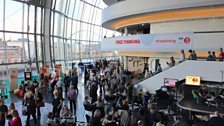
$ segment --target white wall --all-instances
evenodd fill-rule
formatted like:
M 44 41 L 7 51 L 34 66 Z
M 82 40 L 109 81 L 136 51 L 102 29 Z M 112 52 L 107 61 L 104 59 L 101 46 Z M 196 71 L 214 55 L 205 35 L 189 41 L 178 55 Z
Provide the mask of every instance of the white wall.
M 199 34 L 194 34 L 193 41 L 193 43 L 192 48 L 197 51 L 209 51 L 207 50 L 215 51 L 219 51 L 219 48 L 222 47 L 224 48 L 224 33 L 197 33 Z
M 151 23 L 150 32 L 151 34 L 164 33 L 168 33 L 191 32 L 196 32 L 213 31 L 224 31 L 224 18 L 212 18 L 208 19 L 201 19 L 189 20 L 175 21 L 167 22 L 155 23 Z
M 202 80 L 209 81 L 221 82 L 221 74 L 222 76 L 221 70 L 224 70 L 224 62 L 205 61 L 186 61 L 182 63 L 173 67 L 154 76 L 139 83 L 142 87 L 154 93 L 156 90 L 160 89 L 161 86 L 163 86 L 164 80 L 164 78 L 171 78 L 181 80 L 185 78 L 187 76 L 200 76 Z

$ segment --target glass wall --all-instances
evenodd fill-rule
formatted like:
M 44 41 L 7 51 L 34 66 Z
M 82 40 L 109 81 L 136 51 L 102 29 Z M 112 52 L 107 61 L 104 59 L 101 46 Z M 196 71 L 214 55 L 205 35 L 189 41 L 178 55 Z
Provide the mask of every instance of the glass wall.
M 32 70 L 34 75 L 38 75 L 38 71 L 42 65 L 48 65 L 52 67 L 59 63 L 64 67 L 67 67 L 64 65 L 74 61 L 81 60 L 113 56 L 114 52 L 102 52 L 100 48 L 100 42 L 103 37 L 106 36 L 110 37 L 117 33 L 113 31 L 105 29 L 101 27 L 101 15 L 102 11 L 106 6 L 102 0 L 31 0 L 0 0 L 0 66 L 2 70 L 0 81 L 8 77 L 8 68 L 15 68 L 22 72 Z M 18 75 L 23 77 L 23 73 Z

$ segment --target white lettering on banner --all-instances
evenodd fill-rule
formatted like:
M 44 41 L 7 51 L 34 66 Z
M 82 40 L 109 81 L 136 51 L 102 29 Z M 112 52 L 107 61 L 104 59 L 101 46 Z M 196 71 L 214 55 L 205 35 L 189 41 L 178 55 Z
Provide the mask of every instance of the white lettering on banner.
M 178 52 L 182 49 L 188 50 L 192 48 L 193 38 L 193 33 L 176 33 L 174 34 L 147 34 L 137 35 L 123 36 L 108 38 L 106 38 L 102 40 L 101 49 L 103 51 L 113 50 L 122 51 L 134 51 L 159 52 Z

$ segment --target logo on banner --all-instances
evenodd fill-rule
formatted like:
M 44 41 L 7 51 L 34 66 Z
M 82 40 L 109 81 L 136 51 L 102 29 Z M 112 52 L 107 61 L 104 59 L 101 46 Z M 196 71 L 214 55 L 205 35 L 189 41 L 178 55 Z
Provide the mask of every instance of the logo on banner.
M 189 37 L 185 37 L 184 39 L 184 43 L 187 44 L 189 44 L 191 40 Z

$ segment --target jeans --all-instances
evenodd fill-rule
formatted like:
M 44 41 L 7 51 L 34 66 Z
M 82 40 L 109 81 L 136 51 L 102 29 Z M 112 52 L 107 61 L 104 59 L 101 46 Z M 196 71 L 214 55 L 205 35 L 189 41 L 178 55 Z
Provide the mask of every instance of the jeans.
M 37 121 L 35 113 L 30 114 L 32 113 L 28 113 L 27 116 L 27 120 L 26 121 L 27 125 L 29 125 L 30 117 L 31 114 L 34 120 L 34 123 L 38 122 Z
M 69 100 L 70 102 L 70 108 L 71 112 L 75 113 L 73 114 L 76 115 L 76 101 L 74 100 Z M 73 109 L 73 105 L 74 107 L 74 112 Z
M 41 115 L 40 111 L 40 107 L 37 107 L 37 117 L 40 117 Z

